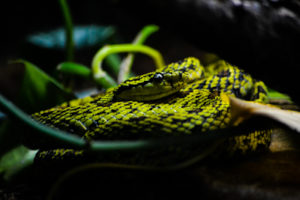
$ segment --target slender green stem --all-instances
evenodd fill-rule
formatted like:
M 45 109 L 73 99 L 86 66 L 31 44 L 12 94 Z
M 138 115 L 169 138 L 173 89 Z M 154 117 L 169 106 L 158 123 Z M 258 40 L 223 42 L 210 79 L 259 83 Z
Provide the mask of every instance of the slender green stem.
M 92 151 L 96 151 L 107 152 L 124 150 L 127 151 L 138 150 L 146 148 L 156 147 L 155 142 L 145 140 L 135 141 L 109 141 L 99 142 L 101 141 L 93 142 L 88 142 L 84 140 L 80 137 L 66 132 L 43 125 L 34 120 L 29 116 L 0 94 L 0 109 L 10 116 L 21 121 L 28 126 L 39 133 L 41 133 L 41 137 L 43 136 L 47 136 L 59 143 L 59 144 L 67 146 L 68 148 L 81 149 L 86 149 Z M 55 148 L 55 144 L 53 144 L 53 148 Z
M 78 137 L 72 135 L 61 131 L 58 131 L 52 128 L 42 125 L 34 120 L 8 100 L 0 94 L 0 108 L 2 109 L 12 116 L 22 121 L 26 124 L 30 126 L 39 132 L 43 132 L 45 135 L 49 135 L 50 136 L 58 141 L 62 141 L 66 143 L 66 144 L 70 144 L 73 147 L 80 147 L 82 148 L 86 146 L 86 142 Z
M 133 43 L 136 44 L 143 44 L 148 37 L 155 32 L 159 30 L 159 27 L 155 25 L 148 25 L 144 27 L 138 35 L 136 39 L 135 39 Z
M 67 3 L 66 0 L 59 0 L 60 5 L 64 19 L 65 23 L 66 47 L 66 60 L 68 61 L 72 61 L 74 57 L 74 47 L 73 34 L 73 30 L 72 19 L 70 11 Z
M 133 63 L 134 58 L 134 54 L 133 53 L 129 53 L 125 59 L 122 62 L 120 66 L 120 68 L 118 76 L 118 83 L 120 83 L 129 78 L 130 77 L 131 67 Z M 133 44 L 143 44 L 148 37 L 155 32 L 158 31 L 159 27 L 155 25 L 150 25 L 146 26 L 140 31 L 136 37 L 133 42 Z
M 103 84 L 104 88 L 107 88 L 112 87 L 116 85 L 108 75 L 102 68 L 102 63 L 105 57 L 111 54 L 127 52 L 134 52 L 143 53 L 153 58 L 154 61 L 157 67 L 157 68 L 161 68 L 164 66 L 164 62 L 162 57 L 160 53 L 154 49 L 150 47 L 144 45 L 124 44 L 121 44 L 117 45 L 109 45 L 105 46 L 98 51 L 95 55 L 92 62 L 92 67 L 93 77 L 95 82 L 100 85 Z

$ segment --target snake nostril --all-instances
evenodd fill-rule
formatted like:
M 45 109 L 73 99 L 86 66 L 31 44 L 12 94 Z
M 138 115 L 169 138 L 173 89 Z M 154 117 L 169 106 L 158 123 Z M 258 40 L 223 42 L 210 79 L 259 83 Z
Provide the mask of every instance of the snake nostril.
M 153 79 L 154 81 L 159 83 L 162 82 L 163 78 L 164 78 L 163 74 L 159 73 L 156 73 L 153 77 Z

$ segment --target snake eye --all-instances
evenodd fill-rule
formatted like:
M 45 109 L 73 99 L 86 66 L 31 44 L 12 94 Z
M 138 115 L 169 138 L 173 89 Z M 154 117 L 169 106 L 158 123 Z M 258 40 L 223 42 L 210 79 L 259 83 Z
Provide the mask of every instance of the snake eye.
M 154 81 L 157 82 L 162 82 L 163 78 L 164 78 L 163 74 L 159 73 L 156 73 L 153 78 Z

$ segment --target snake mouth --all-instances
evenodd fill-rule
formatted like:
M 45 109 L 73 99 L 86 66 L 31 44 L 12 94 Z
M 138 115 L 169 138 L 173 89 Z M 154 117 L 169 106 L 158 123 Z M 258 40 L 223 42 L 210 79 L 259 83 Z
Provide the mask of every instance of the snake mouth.
M 141 89 L 137 88 L 133 88 L 130 90 L 124 91 L 119 94 L 118 93 L 118 98 L 125 100 L 142 101 L 150 101 L 160 99 L 164 97 L 168 96 L 177 92 L 178 90 L 177 88 L 173 88 L 169 86 L 170 87 L 165 87 L 153 89 L 144 89 L 146 88 Z
M 132 95 L 131 98 L 132 100 L 141 101 L 150 101 L 160 99 L 175 93 L 176 91 L 177 93 L 177 90 L 173 90 L 175 91 L 162 92 L 147 94 L 140 94 Z

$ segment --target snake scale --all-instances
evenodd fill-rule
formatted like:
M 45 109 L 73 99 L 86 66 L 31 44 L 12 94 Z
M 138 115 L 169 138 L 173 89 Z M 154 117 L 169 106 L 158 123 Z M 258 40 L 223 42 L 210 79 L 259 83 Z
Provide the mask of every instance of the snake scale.
M 116 87 L 97 95 L 71 101 L 56 107 L 33 114 L 32 117 L 43 124 L 76 134 L 87 140 L 133 140 L 145 138 L 154 138 L 168 136 L 203 134 L 207 131 L 221 129 L 230 126 L 230 104 L 228 95 L 247 100 L 263 103 L 267 103 L 267 89 L 264 83 L 256 80 L 239 68 L 231 65 L 222 59 L 205 67 L 195 58 L 189 57 L 152 72 L 128 79 Z M 266 129 L 262 131 L 256 131 L 229 138 L 226 142 L 225 151 L 229 154 L 245 154 L 251 152 L 255 152 L 266 149 L 270 142 L 271 131 Z M 51 150 L 40 150 L 35 160 L 63 160 L 69 157 L 82 157 L 86 152 L 70 149 L 55 149 Z M 167 152 L 177 158 L 182 151 L 177 149 Z M 121 158 L 119 154 L 113 158 L 103 158 L 99 159 L 117 161 Z M 161 150 L 155 153 L 150 153 L 152 157 L 162 152 Z M 137 156 L 129 155 L 133 158 Z

